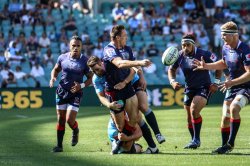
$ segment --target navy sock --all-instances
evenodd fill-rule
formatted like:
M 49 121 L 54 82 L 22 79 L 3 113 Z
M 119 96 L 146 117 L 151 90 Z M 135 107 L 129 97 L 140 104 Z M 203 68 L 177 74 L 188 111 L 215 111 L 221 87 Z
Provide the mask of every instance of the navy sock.
M 241 119 L 230 119 L 230 134 L 228 142 L 231 146 L 234 146 L 235 140 L 238 130 L 240 126 Z
M 202 123 L 202 117 L 200 116 L 199 118 L 193 119 L 192 120 L 193 127 L 194 131 L 194 134 L 193 141 L 194 139 L 200 141 L 200 134 Z
M 191 136 L 192 141 L 193 140 L 194 134 L 193 126 L 192 123 L 190 124 L 188 124 L 188 129 Z
M 63 125 L 57 124 L 57 145 L 58 147 L 62 147 L 62 144 L 65 131 L 65 125 Z
M 221 128 L 222 143 L 222 146 L 226 144 L 229 138 L 230 132 L 230 127 L 225 127 L 227 128 Z
M 152 137 L 151 131 L 150 130 L 147 124 L 143 121 L 144 123 L 141 122 L 140 127 L 142 131 L 144 139 L 145 139 L 149 147 L 154 148 L 156 147 L 156 145 Z
M 155 135 L 160 134 L 160 133 L 157 121 L 155 116 L 152 110 L 149 108 L 147 112 L 145 113 L 144 114 L 146 120 L 148 124 L 149 124 L 153 131 Z

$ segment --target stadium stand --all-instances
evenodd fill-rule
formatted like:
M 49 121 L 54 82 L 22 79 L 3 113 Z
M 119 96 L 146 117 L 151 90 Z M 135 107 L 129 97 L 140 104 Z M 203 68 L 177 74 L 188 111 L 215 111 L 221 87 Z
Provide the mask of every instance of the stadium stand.
M 166 48 L 170 41 L 179 45 L 182 35 L 186 33 L 194 33 L 197 38 L 197 45 L 200 47 L 208 48 L 220 57 L 221 43 L 217 41 L 216 34 L 219 25 L 227 21 L 232 20 L 240 25 L 241 39 L 250 45 L 249 39 L 250 35 L 250 3 L 246 0 L 234 1 L 236 0 L 222 0 L 223 5 L 215 1 L 215 11 L 209 18 L 206 14 L 206 5 L 207 0 L 200 1 L 196 0 L 186 1 L 178 1 L 174 0 L 158 1 L 133 2 L 124 0 L 116 3 L 112 1 L 101 1 L 100 7 L 97 13 L 85 8 L 86 2 L 83 0 L 71 1 L 67 3 L 53 0 L 44 1 L 28 0 L 1 0 L 0 9 L 0 83 L 9 78 L 3 66 L 8 65 L 11 67 L 6 71 L 15 74 L 15 66 L 21 66 L 26 77 L 17 79 L 15 83 L 7 84 L 7 87 L 44 87 L 49 86 L 50 72 L 53 65 L 47 65 L 44 61 L 45 55 L 50 48 L 52 58 L 55 63 L 59 54 L 68 50 L 67 42 L 72 35 L 76 34 L 82 37 L 85 48 L 85 53 L 88 57 L 94 54 L 94 50 L 98 45 L 102 47 L 106 45 L 109 41 L 108 33 L 113 24 L 124 24 L 129 34 L 129 38 L 127 44 L 133 47 L 135 55 L 141 58 L 140 52 L 145 52 L 153 44 L 159 51 L 156 57 L 149 57 L 156 66 L 155 73 L 149 72 L 145 74 L 148 84 L 169 84 L 165 67 L 161 63 L 161 54 Z M 36 78 L 30 75 L 31 70 L 37 62 L 44 71 L 44 74 Z M 47 37 L 46 41 L 50 45 L 39 44 L 39 41 L 46 42 L 41 38 L 44 33 Z M 177 79 L 184 83 L 181 72 Z M 148 58 L 146 53 L 142 58 Z M 187 4 L 187 2 L 192 2 L 192 4 Z M 211 76 L 215 75 L 211 72 Z

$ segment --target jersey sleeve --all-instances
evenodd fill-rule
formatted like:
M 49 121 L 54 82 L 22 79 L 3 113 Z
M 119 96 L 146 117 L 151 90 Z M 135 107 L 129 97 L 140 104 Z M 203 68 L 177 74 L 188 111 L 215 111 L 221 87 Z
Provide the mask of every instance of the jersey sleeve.
M 218 59 L 216 55 L 215 54 L 208 51 L 206 53 L 205 59 L 204 59 L 206 63 L 212 63 L 218 61 Z
M 61 64 L 63 57 L 64 56 L 60 55 L 57 60 L 57 64 L 58 64 L 60 68 L 61 66 Z
M 105 91 L 104 90 L 104 82 L 103 84 L 100 78 L 99 78 L 94 74 L 92 78 L 92 82 L 95 89 L 95 92 L 98 93 Z
M 243 62 L 244 66 L 250 66 L 250 48 L 248 47 L 247 46 L 245 50 L 244 48 L 244 51 L 242 55 Z
M 114 58 L 118 57 L 118 56 L 114 48 L 110 47 L 106 47 L 103 52 L 104 59 L 110 61 L 111 62 Z

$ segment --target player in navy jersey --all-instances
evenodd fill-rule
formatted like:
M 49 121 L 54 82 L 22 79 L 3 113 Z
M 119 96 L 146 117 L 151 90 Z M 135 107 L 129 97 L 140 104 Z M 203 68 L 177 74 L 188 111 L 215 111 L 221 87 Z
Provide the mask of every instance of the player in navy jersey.
M 223 154 L 228 153 L 233 150 L 235 144 L 235 140 L 238 130 L 240 126 L 241 119 L 239 113 L 242 108 L 249 103 L 250 97 L 250 48 L 244 43 L 239 40 L 238 27 L 234 22 L 231 21 L 226 23 L 221 26 L 221 37 L 224 41 L 224 45 L 222 49 L 222 55 L 223 59 L 217 62 L 209 64 L 205 63 L 204 60 L 197 60 L 193 63 L 197 70 L 228 69 L 229 73 L 229 79 L 220 85 L 221 91 L 227 91 L 224 101 L 223 106 L 223 111 L 221 124 L 222 146 L 212 152 L 218 154 Z
M 124 79 L 129 75 L 131 66 L 132 67 L 142 66 L 146 67 L 151 65 L 151 61 L 147 59 L 138 61 L 125 60 L 127 56 L 133 56 L 132 49 L 126 45 L 127 38 L 127 34 L 124 25 L 117 25 L 112 28 L 110 34 L 111 38 L 111 42 L 104 48 L 103 55 L 103 59 L 106 72 L 106 81 L 105 92 L 111 102 L 114 101 L 122 100 L 124 104 L 120 111 L 114 112 L 118 114 L 125 108 L 128 114 L 129 120 L 129 124 L 133 128 L 137 124 L 138 108 L 138 100 L 136 96 L 133 88 L 131 82 L 128 82 Z M 126 86 L 122 89 L 118 90 L 114 88 L 114 84 L 115 85 L 122 81 L 126 82 Z M 132 132 L 125 129 L 122 130 L 128 135 Z
M 123 129 L 124 126 L 129 127 L 128 123 L 126 126 L 125 125 L 124 116 L 124 110 L 120 111 L 121 107 L 117 101 L 110 101 L 106 98 L 104 93 L 105 89 L 106 78 L 105 76 L 106 74 L 103 62 L 97 57 L 95 56 L 91 56 L 88 61 L 88 63 L 87 63 L 91 70 L 95 73 L 92 79 L 93 84 L 97 95 L 102 104 L 109 108 L 110 110 L 111 116 L 114 121 L 116 125 L 117 130 L 121 133 Z M 138 117 L 137 119 L 138 123 L 142 131 L 144 137 L 148 145 L 149 146 L 145 152 L 145 153 L 150 154 L 154 154 L 159 152 L 159 151 L 152 137 L 150 130 L 144 120 L 138 120 Z M 134 73 L 136 69 L 131 67 L 131 71 L 129 75 L 124 79 L 133 84 L 139 79 L 139 77 L 136 73 L 134 76 Z M 114 88 L 119 90 L 125 87 L 127 83 L 123 81 L 115 85 Z M 121 112 L 117 114 L 116 111 Z
M 188 34 L 183 36 L 182 41 L 182 49 L 179 53 L 179 58 L 174 64 L 169 67 L 168 73 L 168 77 L 173 88 L 176 90 L 180 89 L 182 85 L 181 85 L 175 80 L 176 74 L 177 69 L 180 67 L 184 73 L 186 85 L 185 83 L 184 109 L 187 111 L 187 117 L 188 127 L 190 134 L 193 140 L 183 148 L 188 149 L 197 149 L 200 145 L 200 134 L 202 123 L 202 117 L 200 113 L 207 103 L 210 94 L 217 90 L 217 86 L 211 83 L 209 71 L 193 71 L 193 67 L 192 64 L 195 59 L 201 59 L 202 56 L 207 63 L 212 63 L 217 59 L 215 55 L 208 51 L 205 51 L 195 46 L 195 38 L 193 34 Z M 216 71 L 216 78 L 220 78 L 222 72 Z
M 80 103 L 82 97 L 82 93 L 81 89 L 91 84 L 92 80 L 92 73 L 87 65 L 87 57 L 81 54 L 82 46 L 82 40 L 77 36 L 73 36 L 70 41 L 70 52 L 63 54 L 59 56 L 56 64 L 51 73 L 50 87 L 53 87 L 54 82 L 55 82 L 59 72 L 62 72 L 61 78 L 58 86 L 56 90 L 56 101 L 57 117 L 58 121 L 57 126 L 57 146 L 53 148 L 53 152 L 63 152 L 63 146 L 62 144 L 65 131 L 65 123 L 67 122 L 70 127 L 73 131 L 72 138 L 72 146 L 75 146 L 78 142 L 79 131 L 78 124 L 76 120 L 77 113 L 79 109 Z M 84 74 L 88 79 L 83 83 L 83 78 Z

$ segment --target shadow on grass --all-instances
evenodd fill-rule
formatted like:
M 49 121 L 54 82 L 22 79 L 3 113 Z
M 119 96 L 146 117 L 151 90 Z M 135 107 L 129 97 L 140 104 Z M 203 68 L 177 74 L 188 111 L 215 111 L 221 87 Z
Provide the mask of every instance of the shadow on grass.
M 51 143 L 45 144 L 39 144 L 39 135 L 39 130 L 35 141 L 31 135 L 30 137 L 30 132 L 35 131 L 38 125 L 44 125 L 48 123 L 56 123 L 56 116 L 55 109 L 49 108 L 42 108 L 47 111 L 28 110 L 30 111 L 21 110 L 3 111 L 1 112 L 3 116 L 0 117 L 0 121 L 2 121 L 0 128 L 0 133 L 4 134 L 0 136 L 0 143 L 1 141 L 0 150 L 0 165 L 46 165 L 50 163 L 49 165 L 94 165 L 98 165 L 102 164 L 94 160 L 87 157 L 85 158 L 80 158 L 83 156 L 77 154 L 72 147 L 72 151 L 68 152 L 65 151 L 61 153 L 52 153 L 51 151 L 53 147 L 48 147 Z M 109 113 L 106 111 L 100 111 L 100 108 L 94 110 L 87 107 L 85 108 L 83 107 L 79 112 L 77 119 L 87 118 L 97 116 L 107 115 Z M 18 117 L 17 115 L 23 115 L 23 118 Z M 50 140 L 56 140 L 56 133 L 55 137 Z M 11 132 L 15 132 L 16 130 L 16 134 L 11 134 Z M 48 130 L 52 130 L 56 131 L 54 128 Z M 84 153 L 90 153 L 85 151 Z

